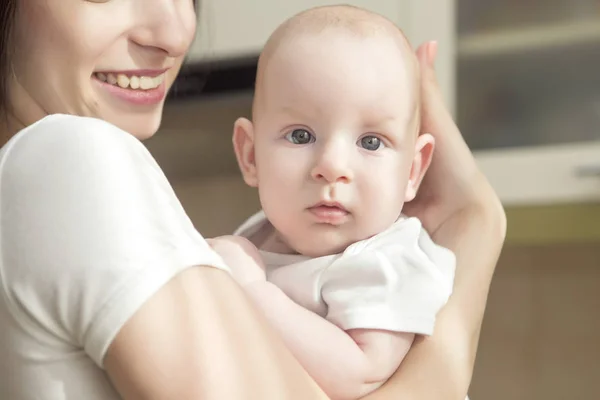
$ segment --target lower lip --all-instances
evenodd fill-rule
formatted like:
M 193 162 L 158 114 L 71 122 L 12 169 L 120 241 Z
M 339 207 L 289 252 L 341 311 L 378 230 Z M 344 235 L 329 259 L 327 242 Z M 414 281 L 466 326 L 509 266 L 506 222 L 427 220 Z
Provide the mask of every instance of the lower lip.
M 314 215 L 318 221 L 318 222 L 323 223 L 335 225 L 339 225 L 345 221 L 349 214 L 347 211 L 338 207 L 320 206 L 309 208 L 310 213 Z
M 95 77 L 92 78 L 103 88 L 112 95 L 131 104 L 140 105 L 155 105 L 160 103 L 164 100 L 166 93 L 166 85 L 164 80 L 157 88 L 146 90 L 123 88 L 100 80 Z

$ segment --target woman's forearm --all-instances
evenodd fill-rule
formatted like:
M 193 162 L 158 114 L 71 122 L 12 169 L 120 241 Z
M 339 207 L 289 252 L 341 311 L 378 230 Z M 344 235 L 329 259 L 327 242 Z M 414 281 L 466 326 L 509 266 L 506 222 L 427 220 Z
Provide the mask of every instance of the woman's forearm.
M 458 320 L 457 322 L 463 327 L 472 338 L 472 342 L 468 347 L 472 365 L 474 361 L 491 281 L 503 245 L 506 232 L 506 219 L 502 206 L 498 203 L 493 206 L 486 208 L 476 206 L 472 209 L 466 209 L 462 215 L 457 215 L 454 221 L 450 221 L 442 226 L 432 237 L 442 245 L 452 249 L 455 253 L 460 264 L 455 277 L 455 293 L 453 297 L 450 310 Z
M 455 290 L 448 303 L 439 314 L 434 335 L 428 338 L 418 338 L 395 375 L 378 391 L 365 398 L 369 400 L 464 400 L 470 384 L 478 341 L 490 283 L 501 250 L 506 228 L 505 216 L 499 204 L 474 205 L 445 221 L 432 236 L 436 242 L 454 251 L 457 256 L 458 265 L 455 281 Z

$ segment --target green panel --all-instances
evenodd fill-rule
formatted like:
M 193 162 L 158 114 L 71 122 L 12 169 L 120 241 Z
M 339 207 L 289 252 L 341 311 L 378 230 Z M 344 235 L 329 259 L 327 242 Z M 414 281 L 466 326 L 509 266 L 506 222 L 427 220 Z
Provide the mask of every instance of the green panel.
M 600 242 L 600 203 L 598 204 L 577 204 L 527 207 L 510 207 L 506 209 L 508 225 L 506 242 L 510 244 L 539 244 L 596 242 Z

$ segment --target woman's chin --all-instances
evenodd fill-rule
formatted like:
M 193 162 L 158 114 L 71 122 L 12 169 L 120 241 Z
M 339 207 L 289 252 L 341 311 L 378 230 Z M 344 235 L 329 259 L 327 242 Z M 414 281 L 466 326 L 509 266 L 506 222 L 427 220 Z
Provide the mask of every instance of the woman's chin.
M 114 118 L 103 118 L 108 122 L 131 134 L 139 140 L 145 140 L 151 138 L 159 129 L 162 119 L 162 106 L 160 109 L 149 113 L 143 113 L 132 115 L 128 115 L 124 113 L 120 115 L 115 115 Z

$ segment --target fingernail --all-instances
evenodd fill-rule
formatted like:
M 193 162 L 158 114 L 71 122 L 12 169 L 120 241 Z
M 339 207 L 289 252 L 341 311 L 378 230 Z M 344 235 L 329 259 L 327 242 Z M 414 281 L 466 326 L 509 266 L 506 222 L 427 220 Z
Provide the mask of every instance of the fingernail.
M 438 46 L 438 42 L 436 41 L 430 41 L 428 47 L 428 61 L 430 66 L 433 67 L 435 63 L 435 59 L 437 54 Z

